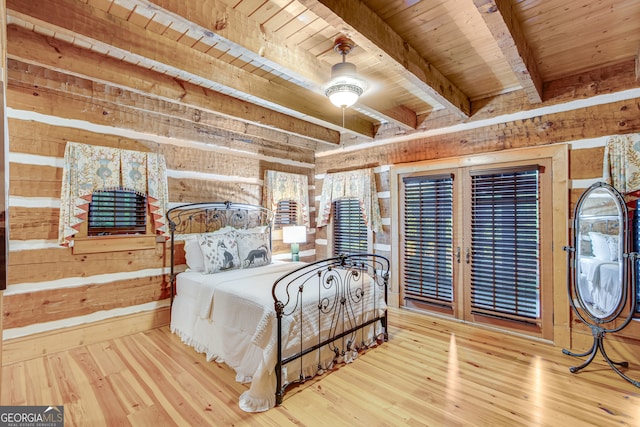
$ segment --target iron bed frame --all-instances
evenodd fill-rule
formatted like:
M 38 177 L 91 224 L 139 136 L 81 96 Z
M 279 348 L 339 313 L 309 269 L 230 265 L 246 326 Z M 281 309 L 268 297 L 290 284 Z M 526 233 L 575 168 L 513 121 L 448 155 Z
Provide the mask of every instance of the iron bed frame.
M 276 405 L 281 405 L 286 389 L 291 385 L 305 381 L 311 378 L 304 375 L 303 356 L 317 351 L 317 373 L 321 374 L 324 369 L 321 362 L 321 351 L 326 346 L 333 354 L 335 363 L 345 362 L 355 357 L 360 349 L 388 340 L 388 322 L 386 306 L 388 296 L 389 274 L 389 259 L 376 254 L 359 253 L 334 257 L 311 262 L 286 273 L 274 282 L 272 292 L 277 323 L 276 401 Z M 266 226 L 271 240 L 273 212 L 261 206 L 228 202 L 209 202 L 183 205 L 170 209 L 167 214 L 171 238 L 171 259 L 170 276 L 172 305 L 175 291 L 176 274 L 175 263 L 176 235 L 211 232 L 230 225 L 237 229 L 246 229 L 258 226 Z M 285 357 L 283 353 L 283 320 L 288 316 L 303 316 L 302 296 L 306 292 L 317 292 L 317 318 L 319 323 L 322 318 L 331 325 L 327 334 L 318 336 L 317 342 L 307 346 L 302 346 L 304 330 L 300 328 L 300 347 L 295 354 Z M 298 378 L 289 382 L 283 381 L 284 366 L 293 366 L 296 361 L 300 362 Z M 374 342 L 365 340 L 365 327 L 375 327 L 375 322 L 380 322 L 382 332 L 374 334 Z M 362 314 L 365 309 L 365 300 L 368 292 L 373 292 L 373 309 L 369 310 L 371 316 Z M 384 300 L 384 307 L 377 305 L 380 298 Z

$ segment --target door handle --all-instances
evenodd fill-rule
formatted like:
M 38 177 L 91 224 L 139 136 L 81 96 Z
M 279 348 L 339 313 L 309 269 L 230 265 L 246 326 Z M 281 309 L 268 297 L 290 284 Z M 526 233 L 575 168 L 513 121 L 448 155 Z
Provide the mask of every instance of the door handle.
M 470 257 L 471 255 L 470 248 L 466 248 L 466 255 L 465 253 L 466 263 L 469 264 L 470 262 Z
M 458 245 L 456 248 L 455 258 L 457 263 L 460 263 L 461 259 L 461 249 Z

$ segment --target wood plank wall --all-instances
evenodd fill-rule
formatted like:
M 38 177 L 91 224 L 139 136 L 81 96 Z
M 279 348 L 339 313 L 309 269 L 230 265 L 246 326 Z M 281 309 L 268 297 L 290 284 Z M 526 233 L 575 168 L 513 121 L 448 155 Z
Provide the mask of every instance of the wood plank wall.
M 0 139 L 2 142 L 2 154 L 0 157 L 2 162 L 2 166 L 0 170 L 0 176 L 3 184 L 0 193 L 3 199 L 0 203 L 1 204 L 0 227 L 2 237 L 0 244 L 4 245 L 1 251 L 2 255 L 0 261 L 2 263 L 1 270 L 3 285 L 0 291 L 0 312 L 3 312 L 4 294 L 4 290 L 6 283 L 8 254 L 7 233 L 7 217 L 6 212 L 8 208 L 6 201 L 8 196 L 5 191 L 7 187 L 5 181 L 7 179 L 8 172 L 6 166 L 8 162 L 4 154 L 8 152 L 6 148 L 8 143 L 8 127 L 6 105 L 6 89 L 7 85 L 6 70 L 6 56 L 7 52 L 6 41 L 6 0 L 0 0 L 0 106 Z M 2 364 L 3 345 L 0 339 L 0 367 Z M 3 331 L 3 321 L 0 317 L 0 331 Z M 2 387 L 2 376 L 0 372 L 0 391 Z
M 531 109 L 513 93 L 473 107 L 476 112 L 466 130 L 453 129 L 442 134 L 403 140 L 390 144 L 374 144 L 363 150 L 339 150 L 315 154 L 316 144 L 283 134 L 252 128 L 250 135 L 230 119 L 141 94 L 82 79 L 61 71 L 55 71 L 12 59 L 8 61 L 8 93 L 10 184 L 10 257 L 8 286 L 4 300 L 4 364 L 60 348 L 60 337 L 64 337 L 66 347 L 135 330 L 131 324 L 116 323 L 126 315 L 136 316 L 136 328 L 147 328 L 167 321 L 167 245 L 161 243 L 151 250 L 75 256 L 56 244 L 62 159 L 67 141 L 163 153 L 169 169 L 169 196 L 172 204 L 217 200 L 260 203 L 263 174 L 268 169 L 308 175 L 311 200 L 318 200 L 324 174 L 339 165 L 342 170 L 374 166 L 384 230 L 374 238 L 374 252 L 393 257 L 391 242 L 390 169 L 395 164 L 558 143 L 570 145 L 569 176 L 571 209 L 584 188 L 601 176 L 603 148 L 607 135 L 640 132 L 640 98 L 621 100 L 613 98 L 597 104 L 546 111 L 526 118 L 472 125 L 474 121 Z M 591 79 L 578 79 L 567 90 L 548 88 L 556 97 L 545 102 L 546 107 L 616 89 L 615 80 L 590 86 Z M 327 227 L 309 231 L 316 234 L 302 248 L 303 260 L 327 256 Z M 422 128 L 429 129 L 431 125 L 447 126 L 447 118 L 436 113 L 420 120 Z M 273 251 L 286 259 L 289 248 L 276 240 Z M 83 325 L 97 325 L 103 335 L 79 332 Z M 58 338 L 47 346 L 34 346 L 34 341 L 44 336 Z M 564 292 L 565 284 L 555 283 L 556 292 Z
M 462 131 L 454 131 L 435 136 L 371 146 L 364 150 L 336 149 L 316 154 L 316 193 L 321 194 L 324 174 L 339 164 L 343 170 L 357 169 L 367 164 L 374 167 L 382 217 L 384 223 L 383 232 L 374 235 L 374 251 L 392 257 L 396 249 L 391 244 L 391 222 L 396 220 L 390 216 L 390 185 L 389 170 L 396 164 L 503 151 L 517 148 L 541 146 L 549 144 L 569 144 L 569 217 L 566 224 L 571 224 L 574 208 L 582 192 L 593 183 L 602 180 L 604 148 L 609 135 L 640 133 L 640 98 L 618 101 L 612 96 L 610 101 L 601 104 L 566 110 L 561 106 L 555 108 L 556 112 L 533 117 L 529 119 L 499 122 Z M 588 348 L 592 340 L 590 331 L 573 317 L 570 332 L 572 345 Z M 640 318 L 618 335 L 619 341 L 627 344 L 622 350 L 628 353 L 629 344 L 640 346 Z M 319 256 L 325 256 L 328 242 L 327 231 L 325 227 L 316 231 L 317 240 L 316 251 Z M 566 281 L 554 284 L 554 292 L 566 293 Z M 398 292 L 390 295 L 394 306 L 400 305 Z M 519 107 L 510 106 L 514 112 L 524 108 L 522 103 Z M 547 104 L 552 105 L 560 101 L 552 99 Z M 580 88 L 574 87 L 576 93 L 581 93 Z M 477 110 L 485 106 L 476 106 Z M 562 94 L 561 99 L 567 100 Z
M 307 175 L 310 183 L 310 200 L 314 198 L 314 143 L 290 143 L 268 139 L 273 131 L 265 130 L 263 139 L 211 125 L 227 119 L 149 98 L 14 60 L 8 60 L 9 155 L 10 167 L 10 260 L 3 316 L 6 363 L 61 349 L 55 337 L 66 331 L 67 347 L 103 337 L 76 332 L 83 325 L 98 325 L 103 333 L 116 334 L 118 330 L 146 329 L 167 322 L 169 242 L 157 244 L 154 249 L 81 255 L 73 255 L 71 249 L 57 246 L 60 187 L 65 146 L 68 141 L 164 154 L 167 162 L 170 204 L 231 200 L 236 202 L 261 204 L 264 172 L 268 169 Z M 290 248 L 277 239 L 274 243 L 274 256 L 287 259 Z M 301 248 L 306 259 L 315 259 L 313 237 Z M 117 324 L 125 316 L 130 316 L 138 325 L 134 328 Z M 48 344 L 37 347 L 28 338 L 50 337 Z M 184 262 L 183 254 L 179 253 L 177 262 Z

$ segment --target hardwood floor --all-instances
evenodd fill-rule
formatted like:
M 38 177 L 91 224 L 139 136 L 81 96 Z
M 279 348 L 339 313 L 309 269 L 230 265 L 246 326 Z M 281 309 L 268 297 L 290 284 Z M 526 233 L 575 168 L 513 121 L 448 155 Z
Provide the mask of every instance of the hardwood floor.
M 581 426 L 640 425 L 640 390 L 619 377 L 598 356 L 595 362 L 578 374 L 570 374 L 568 368 L 578 360 L 562 354 L 560 348 L 403 310 L 392 309 L 390 316 L 390 341 L 367 352 L 350 365 L 324 375 L 320 381 L 311 381 L 288 392 L 282 406 L 263 413 L 246 414 L 237 407 L 238 396 L 247 386 L 234 382 L 234 372 L 226 366 L 206 362 L 204 357 L 185 345 L 165 327 L 99 343 L 3 367 L 2 405 L 64 405 L 66 426 L 209 426 L 325 426 L 396 426 L 400 425 L 417 426 Z M 630 360 L 629 376 L 640 378 L 639 360 Z

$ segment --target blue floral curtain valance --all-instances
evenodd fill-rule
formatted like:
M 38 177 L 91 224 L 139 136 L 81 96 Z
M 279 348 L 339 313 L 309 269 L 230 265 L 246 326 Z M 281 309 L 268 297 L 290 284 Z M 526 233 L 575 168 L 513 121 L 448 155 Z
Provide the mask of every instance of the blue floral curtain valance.
M 317 221 L 318 228 L 328 224 L 330 215 L 332 202 L 336 200 L 347 198 L 351 198 L 359 200 L 362 213 L 365 224 L 375 232 L 382 232 L 382 223 L 380 214 L 379 205 L 374 173 L 372 169 L 353 170 L 352 171 L 326 174 L 324 179 Z
M 268 170 L 265 172 L 263 192 L 263 205 L 275 212 L 279 201 L 292 200 L 301 208 L 297 210 L 297 216 L 296 220 L 298 224 L 310 227 L 308 189 L 308 177 L 305 175 Z
M 59 233 L 59 243 L 67 246 L 87 217 L 88 206 L 91 201 L 92 193 L 97 190 L 108 190 L 123 189 L 147 196 L 149 210 L 153 218 L 156 233 L 165 235 L 166 229 L 165 218 L 168 202 L 168 190 L 165 157 L 157 153 L 149 153 L 69 142 L 66 144 L 62 181 Z

